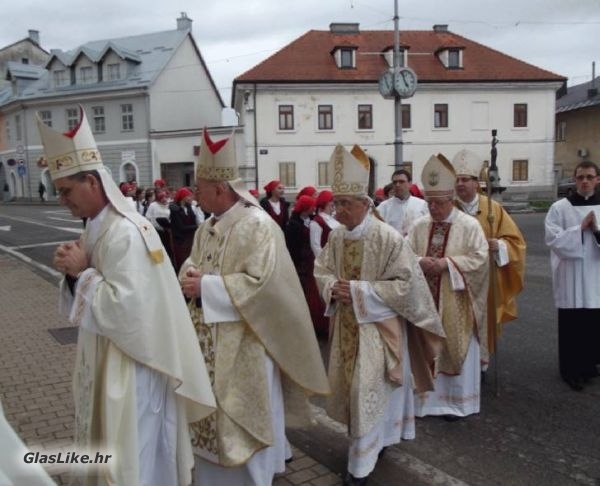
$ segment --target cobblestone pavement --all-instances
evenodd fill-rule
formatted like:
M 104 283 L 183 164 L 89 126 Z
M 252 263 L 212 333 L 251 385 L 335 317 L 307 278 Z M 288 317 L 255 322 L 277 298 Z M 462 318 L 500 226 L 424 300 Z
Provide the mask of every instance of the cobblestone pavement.
M 0 307 L 2 314 L 0 325 L 0 398 L 7 419 L 22 439 L 30 447 L 48 450 L 67 449 L 72 442 L 74 415 L 71 387 L 71 378 L 75 352 L 75 344 L 60 344 L 49 331 L 71 326 L 66 318 L 60 315 L 57 310 L 58 290 L 54 285 L 37 274 L 25 264 L 6 255 L 0 255 Z M 341 484 L 340 477 L 299 449 L 293 446 L 294 460 L 287 465 L 286 472 L 277 476 L 273 484 L 277 486 L 298 485 L 327 486 Z M 68 484 L 68 473 L 59 469 L 48 469 L 58 484 Z

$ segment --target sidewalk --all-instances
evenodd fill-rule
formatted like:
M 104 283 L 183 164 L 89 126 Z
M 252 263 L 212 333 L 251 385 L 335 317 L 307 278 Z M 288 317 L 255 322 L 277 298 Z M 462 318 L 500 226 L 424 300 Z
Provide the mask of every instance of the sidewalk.
M 71 380 L 76 346 L 72 341 L 76 334 L 68 329 L 57 336 L 72 343 L 60 344 L 48 331 L 71 327 L 66 318 L 59 315 L 57 308 L 58 292 L 56 286 L 35 273 L 29 266 L 9 256 L 0 254 L 0 308 L 3 314 L 0 323 L 0 398 L 7 419 L 19 435 L 28 446 L 50 450 L 67 448 L 72 442 L 74 415 L 71 390 Z M 285 473 L 277 476 L 273 484 L 277 486 L 297 485 L 328 486 L 341 484 L 340 477 L 298 448 L 293 447 L 294 459 L 288 466 Z M 68 473 L 59 469 L 48 470 L 58 484 L 68 484 Z

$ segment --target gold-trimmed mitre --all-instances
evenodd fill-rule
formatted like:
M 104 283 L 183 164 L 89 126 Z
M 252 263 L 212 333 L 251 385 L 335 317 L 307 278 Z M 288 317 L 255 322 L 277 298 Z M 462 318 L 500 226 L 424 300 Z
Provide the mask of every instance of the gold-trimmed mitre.
M 213 142 L 210 138 L 208 131 L 205 127 L 203 133 L 203 142 L 200 148 L 198 164 L 195 177 L 213 181 L 233 181 L 238 179 L 238 170 L 236 158 L 235 141 L 233 134 L 228 138 Z
M 356 144 L 349 153 L 340 143 L 335 148 L 331 157 L 329 166 L 332 183 L 332 192 L 337 196 L 341 195 L 354 196 L 365 196 L 368 192 L 368 187 L 370 167 L 370 162 L 366 153 Z
M 53 180 L 90 170 L 97 170 L 103 167 L 101 156 L 92 133 L 84 109 L 80 104 L 80 121 L 78 125 L 68 132 L 64 133 L 59 132 L 46 125 L 36 113 L 36 119 L 44 150 L 50 175 Z
M 453 197 L 456 179 L 456 175 L 451 163 L 441 154 L 436 155 L 432 155 L 424 166 L 421 177 L 423 187 L 426 198 L 432 198 Z
M 479 177 L 483 167 L 483 160 L 478 155 L 471 151 L 466 149 L 462 149 L 453 157 L 452 164 L 457 176 L 467 176 L 479 179 Z

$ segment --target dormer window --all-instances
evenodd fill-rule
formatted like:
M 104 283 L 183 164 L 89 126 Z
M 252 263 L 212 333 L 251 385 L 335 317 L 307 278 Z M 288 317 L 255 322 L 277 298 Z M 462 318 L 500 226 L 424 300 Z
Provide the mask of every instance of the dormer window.
M 92 70 L 92 66 L 84 66 L 79 69 L 79 78 L 81 83 L 83 84 L 87 84 L 92 82 L 92 76 L 93 72 Z
M 53 78 L 53 82 L 55 87 L 59 87 L 67 85 L 67 75 L 65 70 L 63 69 L 56 69 L 58 70 L 54 70 L 52 74 Z
M 115 80 L 119 80 L 121 76 L 120 75 L 120 64 L 118 63 L 112 63 L 107 65 L 107 68 L 108 80 L 112 81 Z
M 457 49 L 449 49 L 448 52 L 448 68 L 452 69 L 453 68 L 458 68 L 462 67 L 461 64 L 461 51 Z
M 334 57 L 337 67 L 341 69 L 351 69 L 356 68 L 356 47 L 337 47 L 333 52 Z
M 438 51 L 437 55 L 439 59 L 442 63 L 447 69 L 463 69 L 463 48 L 445 48 Z

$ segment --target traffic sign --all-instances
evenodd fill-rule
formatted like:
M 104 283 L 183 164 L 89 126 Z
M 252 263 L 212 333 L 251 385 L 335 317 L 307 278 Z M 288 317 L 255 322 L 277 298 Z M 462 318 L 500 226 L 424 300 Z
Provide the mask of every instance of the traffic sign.
M 26 166 L 22 164 L 20 164 L 17 168 L 18 175 L 22 177 L 26 175 Z

